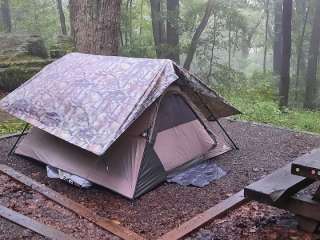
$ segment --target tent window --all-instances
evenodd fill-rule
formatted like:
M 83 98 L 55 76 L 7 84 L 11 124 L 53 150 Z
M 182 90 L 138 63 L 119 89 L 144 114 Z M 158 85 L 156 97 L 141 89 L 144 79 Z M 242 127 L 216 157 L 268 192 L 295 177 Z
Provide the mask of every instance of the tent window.
M 182 97 L 176 94 L 171 94 L 166 96 L 165 96 L 161 102 L 158 114 L 157 115 L 157 120 L 155 124 L 155 128 L 156 132 L 160 132 L 188 122 L 190 122 L 197 119 L 196 115 L 194 113 Z

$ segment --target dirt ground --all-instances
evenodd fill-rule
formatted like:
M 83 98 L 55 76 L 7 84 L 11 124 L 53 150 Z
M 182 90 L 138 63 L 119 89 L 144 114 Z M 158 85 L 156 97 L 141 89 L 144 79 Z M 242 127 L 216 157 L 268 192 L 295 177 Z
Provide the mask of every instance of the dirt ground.
M 44 165 L 21 157 L 14 156 L 6 160 L 6 155 L 15 138 L 0 141 L 0 162 L 8 165 L 63 194 L 95 211 L 101 215 L 118 221 L 125 226 L 149 239 L 155 239 L 170 230 L 199 213 L 213 206 L 224 199 L 267 174 L 291 161 L 298 156 L 320 146 L 320 136 L 293 132 L 281 129 L 257 125 L 250 123 L 223 121 L 224 125 L 240 148 L 240 151 L 232 151 L 214 159 L 218 165 L 228 172 L 226 176 L 203 188 L 187 187 L 165 183 L 136 200 L 131 201 L 101 187 L 96 186 L 87 190 L 79 189 L 58 180 L 51 180 L 46 177 Z M 270 209 L 266 206 L 255 205 L 252 203 L 235 210 L 226 217 L 217 220 L 190 236 L 189 239 L 251 239 L 273 239 L 291 239 L 289 238 L 274 238 L 275 231 L 267 230 L 277 226 L 277 221 L 286 218 L 294 222 L 293 217 L 277 209 Z M 263 215 L 263 218 L 252 218 L 252 212 Z M 266 238 L 260 238 L 264 232 L 268 233 Z M 241 214 L 241 222 L 237 214 Z M 302 239 L 293 235 L 294 239 Z M 294 223 L 291 228 L 295 230 Z M 0 221 L 0 229 L 3 227 Z

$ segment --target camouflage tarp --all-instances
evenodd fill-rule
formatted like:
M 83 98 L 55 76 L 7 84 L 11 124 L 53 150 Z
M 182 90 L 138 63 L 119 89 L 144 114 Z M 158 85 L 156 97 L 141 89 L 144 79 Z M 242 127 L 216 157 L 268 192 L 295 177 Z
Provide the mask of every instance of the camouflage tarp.
M 0 107 L 9 113 L 53 135 L 98 155 L 102 155 L 110 146 L 137 118 L 149 106 L 166 90 L 168 86 L 175 82 L 183 87 L 189 95 L 195 93 L 193 99 L 197 98 L 201 100 L 198 104 L 205 102 L 206 106 L 200 106 L 206 115 L 208 110 L 215 111 L 217 117 L 228 116 L 239 112 L 227 103 L 213 91 L 208 88 L 194 76 L 177 66 L 170 60 L 126 58 L 125 57 L 103 56 L 75 53 L 71 53 L 49 65 L 27 82 L 1 100 Z

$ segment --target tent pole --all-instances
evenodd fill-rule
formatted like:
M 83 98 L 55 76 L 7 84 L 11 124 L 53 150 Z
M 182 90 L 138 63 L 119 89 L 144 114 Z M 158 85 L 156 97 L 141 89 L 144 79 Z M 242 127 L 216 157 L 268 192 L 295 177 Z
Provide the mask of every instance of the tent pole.
M 210 110 L 211 117 L 212 117 L 214 121 L 216 121 L 219 126 L 222 130 L 229 140 L 233 145 L 236 150 L 239 150 L 239 148 L 232 139 L 228 133 L 225 129 L 220 122 L 212 112 Z
M 26 123 L 21 133 L 18 137 L 16 141 L 10 151 L 7 156 L 9 158 L 12 154 L 20 140 L 22 136 L 23 136 L 29 125 L 30 124 Z
M 203 106 L 204 106 L 211 115 L 210 117 L 209 115 L 209 119 L 211 116 L 215 122 L 216 121 L 218 125 L 222 130 L 224 134 L 225 134 L 236 150 L 239 150 L 239 148 L 235 143 L 227 132 L 218 119 L 212 112 L 205 102 L 202 99 L 198 93 L 195 94 L 198 96 L 198 97 Z

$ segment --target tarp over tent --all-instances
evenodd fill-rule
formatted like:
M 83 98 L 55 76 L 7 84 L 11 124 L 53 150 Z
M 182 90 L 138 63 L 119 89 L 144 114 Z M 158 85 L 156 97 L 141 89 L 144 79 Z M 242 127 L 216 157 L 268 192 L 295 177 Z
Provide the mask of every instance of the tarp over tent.
M 196 77 L 169 60 L 151 59 L 143 59 L 71 53 L 49 65 L 31 79 L 0 101 L 2 109 L 34 126 L 32 130 L 17 147 L 16 153 L 31 157 L 47 164 L 73 173 L 116 191 L 129 198 L 137 197 L 165 179 L 166 175 L 177 168 L 191 162 L 203 160 L 230 150 L 230 146 L 218 132 L 213 129 L 206 119 L 213 115 L 218 118 L 240 113 L 215 92 L 209 88 Z

